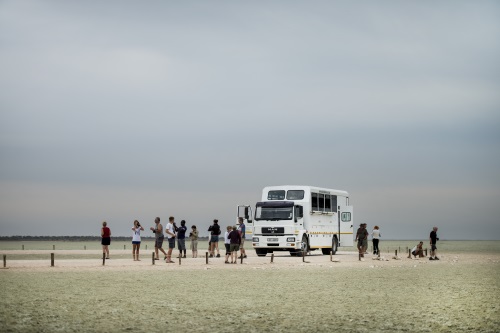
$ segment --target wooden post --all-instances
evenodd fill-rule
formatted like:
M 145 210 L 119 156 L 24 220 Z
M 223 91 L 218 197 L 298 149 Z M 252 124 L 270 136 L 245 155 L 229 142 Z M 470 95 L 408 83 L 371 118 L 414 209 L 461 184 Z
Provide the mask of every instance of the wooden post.
M 271 256 L 271 263 L 273 263 L 274 259 L 274 253 L 272 253 Z
M 54 253 L 51 253 L 51 267 L 54 267 Z
M 147 250 L 147 243 L 145 246 L 145 250 Z
M 395 250 L 395 256 L 397 257 L 398 250 Z
M 334 252 L 330 251 L 330 262 L 334 261 L 333 260 L 333 253 Z
M 55 250 L 55 245 L 53 245 L 53 250 Z
M 358 253 L 358 260 L 361 261 L 361 253 Z
M 209 261 L 208 257 L 209 259 L 208 252 L 206 252 L 206 253 L 206 263 L 207 265 Z
M 124 245 L 124 250 L 126 250 L 126 245 Z
M 426 258 L 428 254 L 427 250 L 428 251 L 426 247 L 425 252 L 425 254 Z
M 6 255 L 3 255 L 3 267 L 6 268 Z
M 244 264 L 243 263 L 244 256 L 242 255 L 241 255 L 240 264 Z M 237 256 L 237 251 L 236 254 Z
M 411 259 L 411 249 L 408 249 L 408 258 Z
M 105 265 L 105 261 L 106 255 L 107 254 L 103 253 L 103 261 L 102 265 L 104 266 Z
M 26 249 L 24 247 L 24 243 L 22 246 L 22 250 Z
M 152 252 L 152 265 L 155 265 L 155 254 L 156 253 Z
M 86 250 L 86 244 L 84 247 L 84 250 Z
M 182 257 L 180 254 L 178 260 L 179 258 L 179 265 L 181 265 L 181 257 Z
M 305 252 L 307 251 L 303 250 L 302 253 L 302 261 L 305 262 Z

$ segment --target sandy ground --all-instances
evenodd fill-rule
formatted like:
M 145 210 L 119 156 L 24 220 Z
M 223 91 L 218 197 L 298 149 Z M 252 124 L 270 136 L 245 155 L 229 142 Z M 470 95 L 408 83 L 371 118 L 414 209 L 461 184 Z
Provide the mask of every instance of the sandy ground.
M 317 254 L 308 256 L 303 260 L 284 253 L 276 253 L 272 264 L 270 255 L 258 258 L 253 252 L 243 262 L 236 265 L 224 264 L 223 258 L 210 258 L 207 266 L 205 257 L 184 259 L 171 265 L 159 260 L 152 266 L 151 254 L 143 253 L 139 262 L 128 259 L 109 259 L 103 267 L 101 251 L 2 251 L 7 257 L 26 256 L 46 257 L 46 260 L 7 260 L 7 269 L 0 269 L 0 332 L 120 332 L 125 331 L 154 332 L 158 331 L 231 332 L 237 331 L 248 332 L 331 332 L 337 330 L 352 332 L 500 332 L 500 253 L 480 254 L 441 254 L 441 261 L 430 261 L 426 258 L 414 260 L 401 255 L 399 260 L 393 259 L 394 254 L 382 254 L 383 260 L 372 260 L 373 255 L 366 255 L 365 261 L 359 261 L 356 253 L 340 252 L 330 262 L 330 257 Z M 96 259 L 57 259 L 85 254 L 89 256 L 95 255 Z M 125 258 L 129 251 L 112 251 L 115 258 Z M 55 252 L 55 267 L 50 267 L 50 252 Z

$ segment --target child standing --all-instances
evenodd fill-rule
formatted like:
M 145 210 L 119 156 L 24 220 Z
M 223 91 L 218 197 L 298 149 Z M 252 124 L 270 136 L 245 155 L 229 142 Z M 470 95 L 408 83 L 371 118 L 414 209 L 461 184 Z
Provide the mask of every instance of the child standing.
M 226 231 L 224 235 L 224 243 L 226 251 L 225 258 L 225 263 L 229 265 L 229 261 L 228 261 L 230 254 L 230 244 L 229 235 L 232 229 L 231 226 L 227 226 Z

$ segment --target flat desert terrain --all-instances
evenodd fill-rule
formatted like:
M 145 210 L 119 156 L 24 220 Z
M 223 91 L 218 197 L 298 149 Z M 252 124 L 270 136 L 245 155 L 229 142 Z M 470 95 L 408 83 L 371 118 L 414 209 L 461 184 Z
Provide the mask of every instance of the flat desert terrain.
M 159 260 L 152 266 L 151 250 L 142 252 L 141 261 L 132 261 L 128 250 L 112 249 L 110 258 L 103 267 L 100 250 L 26 250 L 4 250 L 0 253 L 8 256 L 7 269 L 0 269 L 0 332 L 271 332 L 500 332 L 500 254 L 497 250 L 477 252 L 441 252 L 439 261 L 430 261 L 426 258 L 409 260 L 404 252 L 393 260 L 394 253 L 383 253 L 380 260 L 373 260 L 374 256 L 365 254 L 365 261 L 359 261 L 356 252 L 340 251 L 330 262 L 330 257 L 314 253 L 304 259 L 277 252 L 271 264 L 271 257 L 257 257 L 253 251 L 248 251 L 248 258 L 236 265 L 224 264 L 224 258 L 210 258 L 207 266 L 203 250 L 200 257 L 183 259 L 171 265 Z M 50 255 L 55 252 L 55 267 L 50 267 Z

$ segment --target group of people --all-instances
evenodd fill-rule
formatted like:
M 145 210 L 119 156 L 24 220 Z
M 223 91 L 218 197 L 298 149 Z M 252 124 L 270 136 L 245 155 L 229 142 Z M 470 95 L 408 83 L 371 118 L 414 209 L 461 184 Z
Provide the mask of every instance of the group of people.
M 357 242 L 357 246 L 361 259 L 366 253 L 368 246 L 368 238 L 369 234 L 366 228 L 367 224 L 365 223 L 361 223 L 357 231 L 355 241 Z M 436 244 L 439 239 L 437 236 L 438 227 L 433 227 L 429 237 L 431 249 L 430 256 L 429 260 L 440 260 L 437 256 L 437 249 Z M 371 234 L 372 238 L 373 246 L 373 255 L 380 255 L 379 245 L 379 241 L 381 237 L 381 234 L 379 226 L 375 226 Z M 416 258 L 417 257 L 424 257 L 423 250 L 423 243 L 421 240 L 411 251 L 412 255 Z
M 164 255 L 164 260 L 168 263 L 175 263 L 172 259 L 172 253 L 175 246 L 175 242 L 177 238 L 179 254 L 177 258 L 186 258 L 186 247 L 185 242 L 187 229 L 185 220 L 181 220 L 181 226 L 177 226 L 175 222 L 175 218 L 171 216 L 164 230 L 159 217 L 156 217 L 155 222 L 155 226 L 149 229 L 155 234 L 155 260 L 159 260 L 159 252 L 161 251 Z M 198 251 L 197 249 L 199 233 L 196 226 L 192 225 L 190 235 L 188 236 L 191 242 L 190 246 L 192 253 L 192 257 L 197 258 Z M 165 236 L 166 235 L 168 243 L 168 248 L 167 253 L 163 248 L 163 244 Z
M 355 241 L 357 242 L 357 246 L 359 253 L 360 257 L 363 257 L 366 252 L 368 248 L 368 238 L 369 234 L 366 229 L 367 225 L 366 223 L 361 223 L 357 231 Z M 379 228 L 380 227 L 376 225 L 371 233 L 373 245 L 373 254 L 378 256 L 379 252 L 379 241 L 381 237 L 381 233 Z
M 160 223 L 160 218 L 156 217 L 154 227 L 149 227 L 155 236 L 155 260 L 159 260 L 159 252 L 163 252 L 166 263 L 175 263 L 172 259 L 172 254 L 176 241 L 179 252 L 178 258 L 186 258 L 186 246 L 185 242 L 187 229 L 185 220 L 181 220 L 181 226 L 176 226 L 175 219 L 172 215 L 165 227 Z M 226 258 L 225 262 L 228 263 L 229 255 L 231 258 L 231 263 L 236 263 L 237 257 L 237 251 L 240 250 L 241 254 L 239 258 L 247 258 L 244 248 L 244 244 L 246 229 L 243 218 L 239 218 L 239 226 L 228 226 L 227 231 L 224 237 L 226 248 Z M 209 244 L 210 257 L 215 257 L 215 250 L 217 253 L 216 257 L 220 257 L 218 242 L 221 231 L 217 218 L 209 228 L 210 233 Z M 144 229 L 138 220 L 134 220 L 132 229 L 133 233 L 132 238 L 132 252 L 134 261 L 140 261 L 139 257 L 139 253 L 141 241 L 141 233 Z M 102 247 L 107 259 L 109 259 L 109 247 L 111 239 L 111 231 L 107 225 L 107 222 L 103 222 L 101 230 L 101 241 Z M 192 257 L 197 259 L 198 253 L 198 241 L 199 233 L 196 225 L 193 225 L 188 236 L 190 240 L 190 248 L 192 252 Z M 163 250 L 163 243 L 166 235 L 168 243 L 168 251 Z
M 179 254 L 178 258 L 186 258 L 186 247 L 185 242 L 187 229 L 185 220 L 181 220 L 181 226 L 178 227 L 175 222 L 175 218 L 171 216 L 164 230 L 159 217 L 155 218 L 155 226 L 149 229 L 155 234 L 155 260 L 159 260 L 159 252 L 161 251 L 164 255 L 164 260 L 168 263 L 174 263 L 171 257 L 177 239 Z M 241 216 L 238 220 L 238 226 L 227 226 L 224 238 L 224 242 L 226 251 L 225 258 L 225 263 L 236 263 L 236 260 L 247 257 L 244 247 L 246 228 L 244 220 Z M 221 234 L 221 229 L 218 224 L 218 220 L 214 219 L 212 225 L 207 229 L 210 233 L 209 242 L 209 249 L 210 257 L 220 257 L 219 246 L 219 237 Z M 367 223 L 361 223 L 356 234 L 357 249 L 361 258 L 367 253 L 369 232 L 366 230 Z M 139 252 L 141 241 L 140 233 L 145 229 L 140 224 L 138 220 L 135 220 L 132 227 L 133 235 L 132 240 L 133 248 L 132 252 L 134 261 L 140 261 L 139 256 Z M 107 222 L 103 221 L 101 231 L 103 253 L 106 255 L 106 259 L 109 259 L 109 248 L 111 236 L 111 230 L 107 226 Z M 437 236 L 438 227 L 434 227 L 429 236 L 431 248 L 430 256 L 429 260 L 438 260 L 436 243 L 439 239 Z M 197 228 L 194 224 L 189 235 L 191 249 L 193 258 L 197 258 L 198 232 Z M 373 255 L 380 255 L 379 242 L 381 235 L 380 228 L 376 225 L 372 231 L 371 235 L 373 244 Z M 412 255 L 423 257 L 423 243 L 421 240 L 411 251 Z M 168 248 L 167 253 L 163 248 L 165 233 L 168 241 Z M 236 256 L 239 249 L 240 257 Z M 228 261 L 230 256 L 231 262 Z

